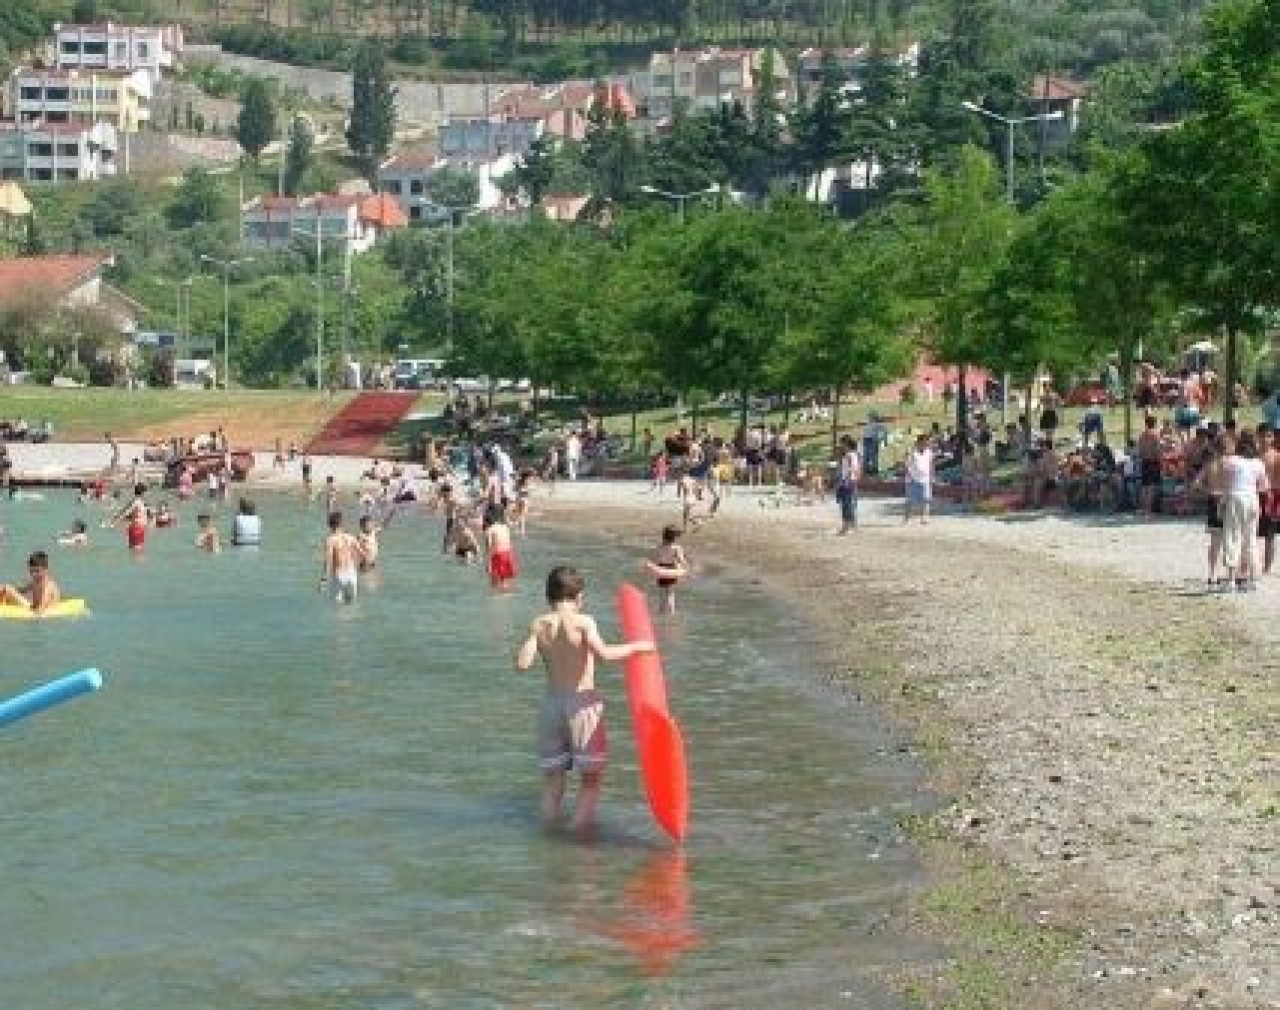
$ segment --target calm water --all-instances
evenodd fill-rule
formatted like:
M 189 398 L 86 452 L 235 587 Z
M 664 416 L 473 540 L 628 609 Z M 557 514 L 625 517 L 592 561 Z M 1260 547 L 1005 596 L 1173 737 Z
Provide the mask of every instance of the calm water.
M 0 622 L 0 695 L 91 664 L 107 673 L 105 690 L 0 731 L 4 786 L 0 817 L 0 1005 L 14 1010 L 489 1007 L 897 1007 L 872 979 L 875 968 L 924 955 L 885 924 L 917 874 L 909 850 L 894 840 L 893 820 L 915 804 L 915 772 L 862 716 L 819 694 L 786 651 L 796 623 L 755 586 L 713 573 L 685 597 L 686 612 L 662 630 L 673 709 L 685 728 L 694 780 L 693 838 L 676 857 L 652 826 L 639 788 L 619 676 L 605 673 L 614 749 L 600 840 L 587 846 L 537 829 L 533 723 L 542 684 L 510 669 L 511 647 L 540 600 L 540 577 L 552 563 L 571 559 L 589 574 L 589 603 L 612 636 L 612 588 L 634 557 L 541 534 L 522 549 L 521 592 L 507 599 L 491 596 L 478 572 L 441 559 L 434 519 L 399 519 L 386 534 L 384 566 L 353 607 L 339 608 L 316 591 L 321 511 L 279 498 L 262 502 L 266 546 L 209 557 L 192 550 L 195 508 L 184 509 L 178 530 L 152 532 L 145 557 L 129 557 L 118 532 L 94 529 L 90 552 L 56 551 L 55 572 L 67 594 L 88 597 L 93 613 L 87 621 Z M 0 503 L 2 579 L 21 577 L 26 554 L 86 511 L 52 494 L 49 501 Z

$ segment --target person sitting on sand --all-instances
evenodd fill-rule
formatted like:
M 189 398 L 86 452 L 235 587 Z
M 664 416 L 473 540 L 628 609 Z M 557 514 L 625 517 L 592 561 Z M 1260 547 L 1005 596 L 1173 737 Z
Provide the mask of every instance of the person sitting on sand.
M 40 613 L 55 605 L 61 601 L 60 589 L 49 573 L 49 558 L 45 551 L 35 551 L 28 557 L 28 582 L 20 587 L 9 584 L 0 586 L 0 605 L 17 606 Z

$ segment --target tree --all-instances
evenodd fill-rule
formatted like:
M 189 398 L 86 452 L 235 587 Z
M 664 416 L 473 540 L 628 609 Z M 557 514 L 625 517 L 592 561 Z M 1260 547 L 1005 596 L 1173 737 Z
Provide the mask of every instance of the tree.
M 821 175 L 845 148 L 847 124 L 847 100 L 844 94 L 845 83 L 832 53 L 824 54 L 821 82 L 812 102 L 797 112 L 796 119 L 795 162 L 804 182 L 804 192 L 817 194 Z
M 1155 275 L 1165 281 L 1177 301 L 1198 311 L 1202 322 L 1225 333 L 1225 416 L 1234 418 L 1238 336 L 1260 324 L 1259 311 L 1280 301 L 1280 259 L 1271 229 L 1280 214 L 1280 43 L 1274 28 L 1280 18 L 1280 0 L 1238 0 L 1215 9 L 1207 22 L 1208 48 L 1188 72 L 1195 111 L 1176 128 L 1151 135 L 1138 147 L 1136 158 L 1119 162 L 1115 175 L 1116 197 L 1136 238 L 1148 252 Z
M 479 185 L 476 175 L 464 168 L 446 165 L 431 173 L 426 186 L 428 198 L 441 207 L 460 208 L 474 207 L 479 199 Z
M 349 149 L 362 162 L 366 176 L 373 178 L 379 161 L 387 154 L 393 142 L 396 122 L 396 90 L 392 85 L 381 41 L 367 37 L 357 48 L 353 65 L 352 109 L 346 132 Z
M 276 111 L 273 99 L 265 81 L 261 78 L 251 77 L 246 80 L 241 97 L 241 109 L 236 122 L 236 138 L 242 149 L 256 162 L 262 151 L 276 136 Z
M 314 133 L 310 120 L 303 116 L 295 115 L 291 121 L 283 174 L 283 187 L 286 194 L 297 195 L 302 182 L 310 167 L 313 159 Z
M 102 238 L 117 236 L 123 234 L 128 223 L 145 212 L 146 200 L 137 182 L 124 176 L 100 182 L 95 188 L 94 195 L 84 208 L 84 218 L 95 237 Z
M 938 363 L 959 366 L 958 427 L 963 428 L 967 421 L 967 384 L 964 371 L 968 365 L 985 363 L 988 348 L 985 343 L 990 334 L 982 303 L 994 273 L 1003 261 L 1015 228 L 1016 214 L 1004 200 L 992 159 L 973 145 L 961 149 L 954 171 L 933 170 L 925 176 L 926 204 L 914 213 L 917 248 L 913 251 L 915 292 L 923 299 L 920 316 L 928 349 Z
M 534 140 L 527 151 L 523 154 L 512 173 L 512 182 L 516 190 L 525 194 L 531 206 L 537 207 L 549 191 L 556 173 L 554 143 L 544 134 Z
M 217 179 L 201 167 L 191 167 L 184 172 L 181 182 L 166 211 L 171 226 L 177 228 L 188 228 L 201 223 L 212 223 L 222 217 L 226 210 L 225 194 L 219 189 Z

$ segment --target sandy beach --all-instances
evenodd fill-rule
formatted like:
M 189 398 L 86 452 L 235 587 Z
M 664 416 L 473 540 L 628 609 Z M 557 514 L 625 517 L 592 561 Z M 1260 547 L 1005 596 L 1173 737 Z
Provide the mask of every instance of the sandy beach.
M 1280 1005 L 1280 696 L 1274 647 L 1280 574 L 1265 578 L 1253 594 L 1205 594 L 1202 519 L 1174 521 L 1032 513 L 985 517 L 946 508 L 926 525 L 903 526 L 897 499 L 863 500 L 858 530 L 839 538 L 836 503 L 798 504 L 792 496 L 734 491 L 717 515 L 685 538 L 695 564 L 745 568 L 794 602 L 797 625 L 774 633 L 802 635 L 823 661 L 829 685 L 901 724 L 934 773 L 932 785 L 946 800 L 938 814 L 904 824 L 932 864 L 934 884 L 909 913 L 920 930 L 943 937 L 953 957 L 928 975 L 894 980 L 928 1005 L 1040 1008 L 1274 1008 Z M 670 489 L 661 499 L 642 484 L 582 482 L 540 489 L 531 523 L 577 524 L 645 552 L 680 510 Z M 15 446 L 18 474 L 105 464 L 103 446 Z M 315 459 L 315 478 L 356 484 L 367 459 Z M 272 474 L 270 456 L 261 456 L 250 486 L 297 486 L 297 473 Z

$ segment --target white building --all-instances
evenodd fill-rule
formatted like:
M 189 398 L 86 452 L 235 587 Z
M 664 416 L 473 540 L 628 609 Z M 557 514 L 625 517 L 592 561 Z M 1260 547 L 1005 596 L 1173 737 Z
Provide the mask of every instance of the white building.
M 641 114 L 652 120 L 669 117 L 678 105 L 691 112 L 711 111 L 736 102 L 749 109 L 753 106 L 766 59 L 771 53 L 774 97 L 782 104 L 790 103 L 792 93 L 792 84 L 786 63 L 775 49 L 726 49 L 712 47 L 700 50 L 661 52 L 652 53 L 648 70 L 633 75 L 632 82 Z
M 432 220 L 443 215 L 430 195 L 432 175 L 446 169 L 470 174 L 476 181 L 478 194 L 475 209 L 481 211 L 503 210 L 510 201 L 499 185 L 501 179 L 516 168 L 519 158 L 511 153 L 488 159 L 454 159 L 435 156 L 425 152 L 410 151 L 393 156 L 380 166 L 377 177 L 380 192 L 396 201 L 409 222 L 418 223 Z
M 303 197 L 261 196 L 247 203 L 241 209 L 241 236 L 244 245 L 280 249 L 316 242 L 318 237 L 329 248 L 336 243 L 344 257 L 365 252 L 372 248 L 383 231 L 408 225 L 407 218 L 396 200 L 385 194 L 317 194 Z
M 5 99 L 5 106 L 8 116 L 19 121 L 39 121 L 54 123 L 92 124 L 101 121 L 110 122 L 120 133 L 136 133 L 149 121 L 153 82 L 145 71 L 92 71 L 20 68 L 12 71 Z
M 0 121 L 0 179 L 33 182 L 75 182 L 92 181 L 115 175 L 117 170 L 117 132 L 110 123 L 78 124 Z
M 81 25 L 55 24 L 52 39 L 47 47 L 47 60 L 50 65 L 62 69 L 146 71 L 154 80 L 159 80 L 165 71 L 173 71 L 180 63 L 184 44 L 182 28 L 178 25 L 150 26 L 127 26 L 108 22 L 103 24 Z

